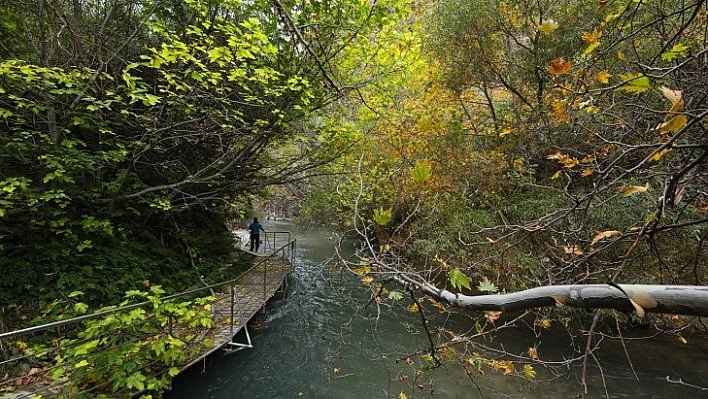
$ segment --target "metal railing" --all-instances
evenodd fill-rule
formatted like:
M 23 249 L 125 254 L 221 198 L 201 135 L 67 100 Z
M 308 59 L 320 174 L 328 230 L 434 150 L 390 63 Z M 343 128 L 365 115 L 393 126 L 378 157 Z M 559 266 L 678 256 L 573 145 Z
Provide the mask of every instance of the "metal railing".
M 81 322 L 109 317 L 138 309 L 146 309 L 147 313 L 154 311 L 152 301 L 143 302 L 117 307 L 67 319 L 7 332 L 0 333 L 0 399 L 5 397 L 20 398 L 41 396 L 48 397 L 56 395 L 63 384 L 62 380 L 55 381 L 50 377 L 57 368 L 51 360 L 67 349 L 62 343 L 70 342 L 66 338 L 73 338 L 72 345 L 79 345 L 86 342 L 76 338 L 76 334 L 81 330 Z M 282 280 L 278 282 L 269 281 L 269 271 L 274 268 L 292 268 L 295 260 L 296 240 L 290 232 L 269 232 L 264 234 L 264 249 L 267 253 L 237 278 L 171 295 L 160 297 L 162 303 L 171 302 L 175 303 L 191 299 L 208 297 L 218 291 L 211 312 L 217 311 L 216 301 L 227 299 L 229 340 L 244 327 L 249 320 L 239 320 L 233 315 L 242 314 L 248 300 L 257 297 L 259 309 L 264 306 L 272 294 L 267 291 L 269 286 L 284 283 L 282 273 L 276 275 Z M 215 347 L 202 353 L 196 360 L 192 359 L 188 364 L 172 365 L 164 369 L 165 374 L 173 365 L 183 370 L 229 342 L 217 341 Z M 167 326 L 169 334 L 179 334 L 173 329 L 171 321 Z M 253 278 L 254 273 L 259 273 L 262 268 L 262 278 Z M 106 381 L 105 386 L 110 387 L 113 381 Z M 246 330 L 249 343 L 242 347 L 250 347 L 250 339 Z M 85 394 L 95 388 L 79 393 Z M 213 319 L 220 316 L 213 313 Z

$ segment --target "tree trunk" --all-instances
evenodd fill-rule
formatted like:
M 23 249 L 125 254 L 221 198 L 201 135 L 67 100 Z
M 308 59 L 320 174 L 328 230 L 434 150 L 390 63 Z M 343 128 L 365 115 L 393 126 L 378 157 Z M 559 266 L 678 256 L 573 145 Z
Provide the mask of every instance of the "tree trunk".
M 601 284 L 544 286 L 513 293 L 475 296 L 456 294 L 450 291 L 439 289 L 431 285 L 423 285 L 412 283 L 427 293 L 456 306 L 477 310 L 487 310 L 507 312 L 526 310 L 532 308 L 554 306 L 568 306 L 587 309 L 605 308 L 621 310 L 637 310 L 641 317 L 642 312 L 665 313 L 708 317 L 708 286 L 641 285 L 621 285 Z M 403 281 L 410 285 L 411 281 Z

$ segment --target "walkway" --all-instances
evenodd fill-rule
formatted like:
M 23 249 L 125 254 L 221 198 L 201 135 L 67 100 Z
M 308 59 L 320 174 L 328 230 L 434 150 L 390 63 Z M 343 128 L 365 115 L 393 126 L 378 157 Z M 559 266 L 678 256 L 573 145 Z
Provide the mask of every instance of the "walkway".
M 250 339 L 247 328 L 247 323 L 258 313 L 283 285 L 291 269 L 290 263 L 283 259 L 269 258 L 240 277 L 236 283 L 227 287 L 221 292 L 215 293 L 215 300 L 212 304 L 213 313 L 212 328 L 208 336 L 214 344 L 180 368 L 184 370 L 221 348 L 228 350 L 240 349 L 251 346 Z M 246 342 L 234 342 L 234 338 L 243 329 L 245 333 Z
M 248 233 L 243 229 L 233 233 L 241 238 L 240 249 L 255 256 L 254 266 L 236 279 L 162 298 L 163 302 L 171 301 L 180 302 L 211 295 L 216 299 L 212 303 L 212 327 L 199 333 L 197 338 L 193 331 L 168 328 L 160 333 L 170 335 L 183 341 L 188 347 L 194 345 L 200 348 L 208 339 L 211 343 L 186 361 L 174 366 L 183 371 L 202 360 L 212 353 L 222 348 L 231 351 L 251 347 L 247 324 L 283 286 L 294 262 L 295 238 L 288 232 L 270 232 L 260 234 L 263 241 L 261 251 L 255 253 L 247 249 Z M 52 379 L 51 374 L 60 367 L 47 360 L 60 355 L 69 348 L 61 346 L 58 339 L 46 339 L 52 337 L 63 338 L 67 331 L 74 330 L 74 326 L 86 320 L 103 318 L 143 308 L 152 313 L 150 301 L 110 310 L 10 332 L 0 333 L 0 399 L 12 399 L 57 396 L 66 382 Z M 16 351 L 17 346 L 37 340 L 46 343 L 56 343 L 54 347 Z M 107 389 L 114 381 L 104 381 L 102 386 L 82 387 L 84 393 L 97 393 L 96 389 Z M 112 395 L 133 396 L 139 392 L 122 391 Z M 134 330 L 127 332 L 135 339 L 141 328 L 136 325 Z M 34 350 L 48 351 L 44 356 L 35 356 Z M 149 335 L 138 338 L 149 342 L 154 336 Z M 126 333 L 120 329 L 107 334 Z M 105 350 L 98 346 L 94 350 L 99 352 Z M 234 341 L 236 337 L 241 338 L 239 342 Z

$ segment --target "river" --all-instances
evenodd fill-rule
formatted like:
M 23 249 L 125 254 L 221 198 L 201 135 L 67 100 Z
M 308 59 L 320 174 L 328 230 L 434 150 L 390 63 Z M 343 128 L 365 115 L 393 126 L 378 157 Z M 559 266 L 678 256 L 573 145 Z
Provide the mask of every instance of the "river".
M 407 355 L 426 348 L 427 340 L 418 315 L 404 310 L 411 304 L 407 297 L 395 308 L 386 308 L 379 314 L 375 306 L 364 307 L 368 298 L 356 278 L 331 273 L 334 238 L 323 231 L 296 231 L 292 225 L 282 222 L 265 221 L 265 230 L 292 230 L 298 240 L 295 268 L 288 280 L 287 294 L 273 299 L 259 318 L 260 328 L 250 328 L 253 348 L 227 354 L 219 352 L 177 377 L 165 397 L 169 399 L 235 398 L 397 398 L 402 393 L 409 398 L 576 398 L 581 392 L 579 365 L 566 371 L 562 376 L 554 378 L 537 366 L 537 381 L 532 383 L 519 377 L 509 376 L 487 369 L 485 375 L 466 376 L 454 362 L 424 373 L 417 378 L 414 370 L 423 364 L 419 357 L 412 355 L 413 365 L 405 361 Z M 697 338 L 689 338 L 686 344 L 673 336 L 654 339 L 630 341 L 627 347 L 638 381 L 634 376 L 622 346 L 618 341 L 604 341 L 598 355 L 601 367 L 593 364 L 588 371 L 588 398 L 605 397 L 604 380 L 611 398 L 687 398 L 708 397 L 708 392 L 669 382 L 666 378 L 704 386 L 708 385 L 708 343 Z M 559 360 L 573 355 L 571 347 L 585 344 L 582 336 L 573 342 L 566 332 L 552 330 L 537 338 L 527 327 L 505 331 L 484 343 L 515 353 L 523 353 L 536 344 L 541 360 Z M 649 335 L 650 329 L 626 334 Z

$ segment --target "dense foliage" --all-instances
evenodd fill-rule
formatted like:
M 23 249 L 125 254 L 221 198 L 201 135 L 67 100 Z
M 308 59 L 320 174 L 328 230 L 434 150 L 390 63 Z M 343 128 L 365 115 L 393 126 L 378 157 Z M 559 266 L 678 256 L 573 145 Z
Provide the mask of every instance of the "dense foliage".
M 5 317 L 26 317 L 51 300 L 78 289 L 90 294 L 85 299 L 93 305 L 116 302 L 127 289 L 158 283 L 170 291 L 185 288 L 229 264 L 232 240 L 227 224 L 251 211 L 253 198 L 270 185 L 303 179 L 316 167 L 336 157 L 350 140 L 335 127 L 304 123 L 302 118 L 342 96 L 334 63 L 340 52 L 358 35 L 367 35 L 385 24 L 390 11 L 386 4 L 371 6 L 366 2 L 284 4 L 278 1 L 233 1 L 53 2 L 41 0 L 30 6 L 25 2 L 7 2 L 0 11 L 0 132 L 0 243 L 4 276 L 0 281 L 0 304 Z

